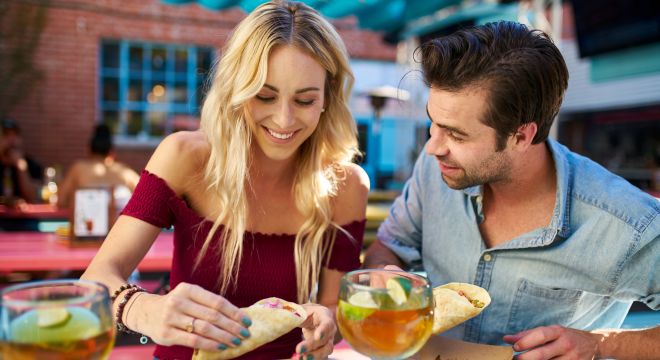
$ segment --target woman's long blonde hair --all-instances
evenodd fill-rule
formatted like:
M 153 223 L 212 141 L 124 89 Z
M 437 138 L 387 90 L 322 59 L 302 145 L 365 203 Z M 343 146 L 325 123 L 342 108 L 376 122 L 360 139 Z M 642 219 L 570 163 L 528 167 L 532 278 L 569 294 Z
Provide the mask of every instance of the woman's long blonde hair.
M 268 58 L 273 48 L 280 45 L 291 45 L 309 54 L 327 70 L 325 89 L 325 109 L 313 134 L 303 143 L 298 151 L 293 191 L 296 207 L 306 219 L 295 236 L 295 265 L 298 288 L 297 299 L 300 303 L 310 301 L 310 294 L 316 287 L 324 258 L 328 258 L 338 226 L 332 222 L 331 199 L 336 195 L 339 184 L 345 176 L 345 166 L 358 154 L 356 125 L 347 106 L 348 99 L 353 83 L 353 78 L 344 44 L 333 26 L 317 12 L 304 4 L 285 1 L 275 1 L 261 5 L 239 23 L 225 47 L 221 59 L 215 64 L 212 82 L 201 112 L 201 127 L 211 146 L 210 158 L 205 169 L 205 178 L 211 191 L 219 195 L 220 211 L 196 261 L 197 266 L 207 251 L 215 233 L 222 225 L 220 255 L 223 276 L 219 280 L 220 293 L 225 294 L 230 284 L 235 284 L 243 249 L 243 239 L 247 224 L 250 151 L 252 136 L 247 120 L 246 102 L 258 93 L 266 81 Z

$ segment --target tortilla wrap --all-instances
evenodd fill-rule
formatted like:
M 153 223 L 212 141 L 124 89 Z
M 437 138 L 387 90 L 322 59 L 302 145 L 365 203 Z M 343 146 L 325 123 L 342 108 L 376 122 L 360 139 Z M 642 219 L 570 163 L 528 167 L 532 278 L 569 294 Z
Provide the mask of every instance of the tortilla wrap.
M 303 307 L 297 304 L 273 297 L 261 300 L 250 306 L 243 309 L 248 317 L 252 320 L 252 325 L 249 327 L 250 337 L 243 340 L 239 346 L 221 351 L 196 350 L 192 360 L 213 360 L 230 359 L 246 353 L 264 344 L 268 343 L 289 332 L 300 325 L 307 318 L 307 314 Z
M 432 332 L 436 334 L 443 332 L 457 325 L 474 317 L 490 304 L 491 298 L 486 290 L 475 285 L 464 283 L 450 283 L 433 288 L 433 293 L 435 302 L 434 323 Z M 470 299 L 484 305 L 477 307 L 467 299 Z M 460 290 L 466 296 L 461 295 Z

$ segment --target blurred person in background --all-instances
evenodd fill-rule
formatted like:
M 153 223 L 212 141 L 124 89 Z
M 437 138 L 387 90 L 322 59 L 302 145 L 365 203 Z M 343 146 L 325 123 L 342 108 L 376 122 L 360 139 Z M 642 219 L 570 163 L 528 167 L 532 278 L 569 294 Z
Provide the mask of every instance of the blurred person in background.
M 290 358 L 293 354 L 310 359 L 325 359 L 332 352 L 336 331 L 334 316 L 342 274 L 359 267 L 369 181 L 364 170 L 352 162 L 358 153 L 357 126 L 347 106 L 353 80 L 346 48 L 333 26 L 313 9 L 301 3 L 276 1 L 262 4 L 240 22 L 229 39 L 212 74 L 211 85 L 201 111 L 201 130 L 177 132 L 163 139 L 145 168 L 135 192 L 82 278 L 101 281 L 117 294 L 115 317 L 122 326 L 150 337 L 157 345 L 154 356 L 160 359 L 190 359 L 195 349 L 222 351 L 239 346 L 250 337 L 251 320 L 242 309 L 264 298 L 275 297 L 301 304 L 309 315 L 299 328 L 240 357 L 244 359 Z M 165 295 L 148 294 L 125 282 L 163 229 L 174 225 L 174 251 L 170 283 L 171 291 Z
M 658 359 L 660 355 L 660 327 L 635 330 L 608 330 L 620 327 L 635 300 L 654 310 L 660 309 L 660 203 L 620 177 L 548 137 L 568 84 L 568 70 L 559 50 L 546 34 L 517 23 L 504 21 L 460 30 L 450 35 L 431 40 L 418 49 L 425 82 L 430 88 L 427 110 L 431 122 L 430 137 L 401 196 L 397 198 L 366 254 L 365 267 L 423 267 L 434 286 L 450 282 L 466 282 L 485 287 L 493 302 L 479 316 L 442 334 L 467 341 L 494 344 L 510 343 L 518 354 L 515 359 Z
M 112 186 L 117 208 L 121 210 L 130 197 L 138 182 L 139 176 L 133 169 L 115 159 L 111 130 L 107 125 L 101 124 L 96 126 L 89 143 L 90 156 L 86 159 L 76 160 L 68 171 L 58 189 L 58 207 L 66 208 L 73 205 L 73 199 L 76 189 L 87 187 L 93 187 Z
M 24 201 L 30 203 L 34 203 L 39 199 L 38 192 L 42 184 L 43 176 L 43 171 L 42 166 L 24 152 L 23 147 L 23 140 L 21 136 L 21 129 L 13 119 L 5 118 L 1 122 L 0 153 L 0 176 L 2 176 L 2 181 L 0 181 L 0 194 L 5 204 L 14 206 L 18 200 L 18 202 Z

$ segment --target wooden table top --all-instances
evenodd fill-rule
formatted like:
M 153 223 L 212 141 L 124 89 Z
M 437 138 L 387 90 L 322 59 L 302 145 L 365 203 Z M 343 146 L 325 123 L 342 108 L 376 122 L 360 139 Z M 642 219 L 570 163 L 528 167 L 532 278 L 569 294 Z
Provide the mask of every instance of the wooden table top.
M 68 244 L 68 240 L 53 233 L 33 232 L 0 232 L 0 271 L 9 272 L 24 271 L 59 270 L 84 270 L 97 252 L 97 246 L 72 247 Z M 173 249 L 173 232 L 161 232 L 149 251 L 138 266 L 139 271 L 170 271 Z

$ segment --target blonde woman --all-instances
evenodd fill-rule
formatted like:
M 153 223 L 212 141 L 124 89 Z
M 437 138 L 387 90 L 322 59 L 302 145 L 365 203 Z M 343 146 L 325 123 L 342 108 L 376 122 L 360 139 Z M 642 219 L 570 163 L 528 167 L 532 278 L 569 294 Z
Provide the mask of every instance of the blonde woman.
M 104 282 L 116 296 L 115 306 L 120 326 L 146 335 L 158 344 L 154 356 L 159 359 L 190 359 L 194 348 L 218 351 L 237 346 L 248 337 L 251 320 L 238 309 L 270 295 L 303 304 L 310 315 L 301 328 L 282 337 L 241 357 L 246 358 L 282 358 L 298 354 L 308 359 L 324 359 L 331 353 L 336 330 L 333 316 L 338 296 L 339 280 L 345 272 L 358 267 L 369 182 L 363 170 L 350 162 L 357 154 L 356 127 L 346 105 L 352 82 L 345 46 L 332 26 L 314 10 L 300 3 L 272 2 L 258 7 L 236 27 L 216 67 L 202 111 L 200 131 L 175 133 L 163 140 L 148 163 L 132 198 L 82 278 Z M 174 250 L 171 277 L 171 291 L 166 295 L 147 294 L 125 282 L 152 244 L 162 228 L 174 225 Z

